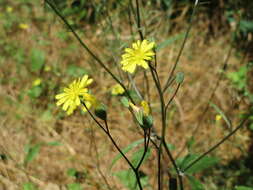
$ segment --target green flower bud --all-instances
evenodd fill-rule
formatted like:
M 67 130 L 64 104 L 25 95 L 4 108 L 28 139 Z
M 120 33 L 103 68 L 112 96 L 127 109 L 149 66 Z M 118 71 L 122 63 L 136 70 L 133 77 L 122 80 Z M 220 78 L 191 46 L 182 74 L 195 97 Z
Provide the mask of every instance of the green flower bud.
M 107 110 L 105 105 L 103 104 L 101 104 L 97 106 L 95 110 L 95 115 L 99 118 L 105 121 L 107 118 L 107 111 L 105 110 Z

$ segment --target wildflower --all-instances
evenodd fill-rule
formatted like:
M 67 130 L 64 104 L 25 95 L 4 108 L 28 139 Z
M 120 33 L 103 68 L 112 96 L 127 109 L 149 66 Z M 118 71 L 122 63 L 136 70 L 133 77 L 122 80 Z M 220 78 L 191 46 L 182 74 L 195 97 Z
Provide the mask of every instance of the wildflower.
M 13 8 L 9 6 L 7 7 L 6 8 L 6 12 L 11 13 L 13 10 Z
M 75 109 L 81 104 L 81 101 L 83 101 L 87 108 L 89 108 L 93 105 L 96 104 L 96 100 L 95 97 L 94 97 L 88 93 L 88 88 L 86 88 L 88 85 L 92 83 L 93 79 L 89 79 L 88 76 L 89 75 L 84 75 L 81 79 L 75 80 L 66 88 L 64 88 L 64 92 L 57 95 L 54 97 L 58 100 L 56 104 L 58 106 L 62 105 L 63 110 L 67 112 L 68 115 L 72 114 Z M 87 111 L 86 108 L 83 108 L 83 111 Z
M 145 130 L 152 127 L 153 125 L 153 120 L 152 116 L 149 115 L 150 109 L 147 102 L 146 101 L 142 101 L 141 104 L 142 107 L 140 108 L 131 103 L 129 103 L 129 104 L 132 109 L 135 116 L 135 118 L 138 122 L 141 127 Z
M 220 121 L 222 118 L 223 117 L 219 114 L 215 116 L 215 120 L 218 121 Z
M 148 65 L 147 61 L 151 61 L 153 56 L 155 55 L 154 51 L 152 50 L 154 47 L 155 43 L 153 42 L 148 42 L 147 40 L 143 40 L 142 42 L 138 40 L 137 42 L 132 44 L 132 48 L 127 48 L 126 47 L 125 52 L 122 56 L 122 61 L 119 63 L 122 65 L 122 69 L 130 73 L 134 73 L 135 70 L 137 65 L 142 67 L 145 69 L 149 68 L 148 67 Z
M 111 92 L 112 95 L 120 95 L 124 93 L 125 91 L 123 87 L 119 84 L 117 84 L 113 86 Z
M 41 84 L 42 80 L 40 78 L 36 78 L 38 79 L 34 80 L 32 85 L 35 86 L 39 86 Z
M 44 69 L 44 71 L 48 72 L 51 71 L 51 67 L 47 65 L 46 65 Z
M 29 26 L 27 24 L 21 23 L 19 24 L 19 28 L 24 30 L 28 29 Z

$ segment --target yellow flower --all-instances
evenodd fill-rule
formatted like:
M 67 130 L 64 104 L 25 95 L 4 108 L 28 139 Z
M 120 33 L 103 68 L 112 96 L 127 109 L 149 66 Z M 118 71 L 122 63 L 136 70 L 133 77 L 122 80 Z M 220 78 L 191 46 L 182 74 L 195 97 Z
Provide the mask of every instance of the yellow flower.
M 93 79 L 88 79 L 88 75 L 84 75 L 81 79 L 75 80 L 66 88 L 64 88 L 64 92 L 57 95 L 54 97 L 58 100 L 56 104 L 58 106 L 62 105 L 64 111 L 66 111 L 68 115 L 72 114 L 75 109 L 81 104 L 81 102 L 82 100 L 89 109 L 95 102 L 95 98 L 91 98 L 94 97 L 88 93 L 88 88 L 86 88 L 88 85 L 92 83 Z M 86 111 L 86 109 L 83 110 Z
M 150 109 L 148 103 L 149 102 L 147 102 L 143 100 L 142 102 L 141 100 L 141 105 L 143 109 L 143 113 L 146 115 L 149 115 L 150 113 Z
M 39 86 L 41 83 L 43 81 L 39 78 L 37 78 L 37 79 L 33 81 L 33 86 Z
M 11 13 L 13 10 L 13 8 L 9 6 L 6 8 L 6 12 Z
M 21 23 L 19 24 L 19 28 L 24 30 L 28 29 L 29 26 L 27 24 Z
M 134 73 L 135 70 L 137 65 L 142 67 L 145 69 L 149 68 L 148 67 L 148 65 L 147 61 L 151 61 L 153 57 L 155 54 L 153 50 L 152 49 L 154 48 L 155 44 L 154 42 L 148 42 L 147 40 L 143 40 L 142 42 L 138 40 L 137 42 L 132 44 L 132 48 L 127 48 L 126 47 L 125 52 L 122 56 L 122 60 L 120 63 L 122 66 L 122 70 L 126 71 L 130 73 Z
M 112 95 L 120 95 L 124 93 L 125 91 L 123 87 L 119 84 L 117 84 L 113 86 L 111 92 Z
M 44 69 L 44 71 L 48 72 L 51 71 L 51 67 L 47 65 L 46 65 Z
M 218 114 L 218 115 L 215 116 L 215 120 L 218 121 L 220 121 L 222 118 L 222 116 Z

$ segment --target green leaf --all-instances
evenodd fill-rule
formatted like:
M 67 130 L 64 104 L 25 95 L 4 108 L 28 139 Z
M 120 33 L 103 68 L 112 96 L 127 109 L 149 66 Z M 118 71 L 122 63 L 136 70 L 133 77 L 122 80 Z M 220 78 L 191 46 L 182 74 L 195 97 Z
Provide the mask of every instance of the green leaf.
M 190 168 L 185 172 L 188 174 L 193 174 L 204 170 L 218 163 L 219 161 L 219 159 L 215 157 L 211 157 L 207 156 L 203 158 L 196 163 Z M 193 154 L 189 154 L 184 157 L 177 160 L 178 167 L 184 170 L 184 168 L 185 168 L 195 160 L 199 157 L 199 155 Z
M 133 169 L 128 169 L 130 170 L 124 170 L 114 173 L 114 174 L 121 182 L 126 187 L 130 190 L 137 190 L 138 188 L 138 186 L 135 173 L 131 170 Z M 143 187 L 147 186 L 148 184 L 148 176 L 143 173 L 141 172 L 139 173 L 140 177 L 140 180 Z M 142 173 L 142 175 L 140 174 Z
M 143 125 L 143 117 L 144 115 L 142 110 L 138 110 L 140 111 L 134 112 L 134 114 L 136 119 L 141 126 Z
M 50 146 L 60 146 L 64 145 L 60 142 L 56 141 L 51 141 L 53 142 L 48 142 L 47 145 Z
M 71 168 L 67 170 L 67 175 L 72 177 L 76 177 L 75 176 L 77 172 L 77 170 L 73 168 Z
M 132 155 L 131 162 L 135 168 L 136 167 L 137 167 L 143 155 L 144 151 L 144 147 L 143 147 L 138 150 Z M 149 147 L 145 155 L 144 159 L 142 163 L 143 163 L 147 160 L 151 153 L 150 150 L 150 149 Z
M 81 67 L 79 67 L 75 65 L 69 65 L 67 69 L 67 75 L 74 77 L 80 77 L 86 74 L 89 74 L 89 72 L 83 68 Z
M 68 184 L 67 187 L 68 190 L 83 190 L 83 189 L 79 183 L 71 183 L 73 184 Z
M 166 143 L 167 148 L 170 150 L 175 150 L 175 145 L 168 143 Z
M 169 38 L 157 45 L 156 50 L 157 51 L 161 50 L 161 49 L 166 47 L 171 44 L 177 40 L 181 39 L 183 38 L 185 34 L 183 33 L 179 33 L 181 34 L 178 34 Z
M 125 96 L 120 99 L 120 100 L 124 107 L 130 108 L 129 107 L 129 101 L 128 100 Z
M 236 190 L 253 190 L 253 187 L 240 186 L 236 186 L 235 189 Z
M 53 118 L 52 114 L 50 110 L 48 110 L 44 111 L 41 115 L 41 119 L 44 121 L 49 121 Z
M 137 184 L 136 177 L 134 173 L 131 169 L 127 170 L 123 170 L 115 173 L 113 174 L 119 179 L 122 184 L 126 187 L 131 190 L 136 190 L 137 188 Z
M 189 174 L 187 177 L 190 183 L 191 189 L 192 190 L 204 190 L 205 189 L 202 183 L 194 177 L 193 176 L 189 176 Z
M 178 72 L 176 75 L 176 79 L 175 79 L 178 84 L 179 82 L 179 84 L 183 82 L 184 78 L 184 73 L 182 72 Z
M 24 164 L 25 162 L 25 166 L 28 162 L 31 162 L 38 154 L 40 150 L 41 146 L 41 144 L 36 144 L 36 145 L 29 147 L 31 146 L 28 146 L 26 151 L 27 153 L 25 157 Z
M 26 182 L 23 186 L 23 190 L 37 190 L 36 186 L 32 183 L 28 182 L 27 184 Z
M 188 140 L 187 141 L 186 143 L 188 144 L 186 144 L 189 151 L 191 151 L 192 148 L 195 143 L 195 140 L 193 136 Z
M 28 90 L 28 95 L 29 97 L 34 99 L 39 97 L 42 93 L 43 92 L 43 88 L 40 86 L 36 86 L 32 87 L 32 88 Z
M 45 63 L 45 56 L 44 52 L 38 49 L 33 49 L 31 53 L 31 71 L 36 72 L 42 69 L 42 68 Z
M 218 114 L 220 114 L 226 123 L 229 129 L 233 128 L 232 127 L 231 121 L 227 118 L 223 111 L 216 105 L 214 103 L 210 102 L 211 107 L 213 107 Z
M 138 140 L 130 144 L 125 148 L 121 151 L 125 154 L 140 144 L 144 142 L 144 139 L 139 139 L 141 140 Z M 113 160 L 110 166 L 110 170 L 117 161 L 122 158 L 122 156 L 119 152 L 119 154 L 117 154 L 115 158 Z

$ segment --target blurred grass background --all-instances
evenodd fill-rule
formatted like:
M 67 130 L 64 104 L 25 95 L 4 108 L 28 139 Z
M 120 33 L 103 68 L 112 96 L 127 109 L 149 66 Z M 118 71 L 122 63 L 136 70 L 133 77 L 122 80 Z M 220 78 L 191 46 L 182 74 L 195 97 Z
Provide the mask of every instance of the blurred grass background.
M 85 113 L 77 112 L 69 117 L 56 107 L 54 97 L 64 86 L 77 77 L 88 74 L 93 78 L 92 92 L 108 106 L 108 113 L 112 133 L 122 148 L 141 137 L 131 121 L 131 116 L 122 106 L 117 98 L 111 96 L 110 89 L 115 83 L 80 46 L 73 36 L 49 7 L 39 0 L 0 0 L 0 140 L 0 190 L 35 188 L 52 190 L 65 189 L 108 189 L 104 176 L 112 189 L 121 189 L 125 188 L 112 173 L 126 167 L 123 160 L 118 162 L 110 173 L 108 166 L 117 153 L 106 137 Z M 249 0 L 213 0 L 200 2 L 193 21 L 193 25 L 177 70 L 185 73 L 185 80 L 170 109 L 168 116 L 169 127 L 167 133 L 168 141 L 176 147 L 172 154 L 176 156 L 191 136 L 194 128 L 202 116 L 220 74 L 222 77 L 211 101 L 229 118 L 235 127 L 253 101 L 253 42 L 252 38 L 253 28 L 253 2 Z M 133 16 L 131 12 L 135 5 L 127 0 L 97 0 L 93 1 L 83 0 L 53 0 L 55 4 L 91 49 L 116 73 L 120 73 L 117 66 L 124 48 L 139 38 Z M 144 35 L 149 39 L 154 39 L 158 46 L 158 71 L 162 83 L 164 83 L 180 49 L 192 10 L 193 0 L 143 0 L 140 5 Z M 253 167 L 252 163 L 253 143 L 252 139 L 253 116 L 245 127 L 211 155 L 219 158 L 220 162 L 214 168 L 206 170 L 197 176 L 208 190 L 234 189 L 236 185 L 253 186 Z M 181 152 L 180 157 L 190 151 L 200 153 L 206 150 L 230 131 L 224 119 L 219 119 L 217 109 L 210 107 L 189 148 Z M 154 86 L 150 85 L 153 114 L 157 116 L 155 123 L 159 127 L 159 102 Z M 143 170 L 146 174 L 154 173 L 155 154 L 149 158 L 150 162 Z M 143 75 L 135 75 L 136 84 L 143 87 Z M 224 71 L 224 62 L 229 54 L 228 60 Z M 156 180 L 151 178 L 149 183 L 154 184 Z M 93 151 L 95 145 L 98 151 Z

